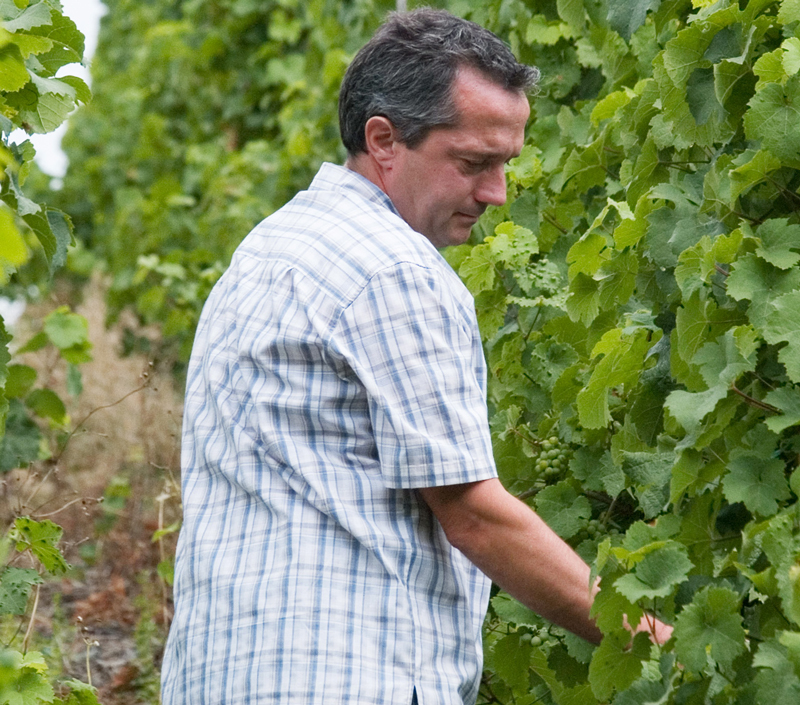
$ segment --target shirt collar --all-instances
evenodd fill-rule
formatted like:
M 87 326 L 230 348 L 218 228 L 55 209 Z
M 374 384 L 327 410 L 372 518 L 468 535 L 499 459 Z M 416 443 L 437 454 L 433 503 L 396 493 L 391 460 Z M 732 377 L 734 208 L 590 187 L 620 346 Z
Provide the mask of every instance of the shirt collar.
M 399 217 L 402 217 L 386 193 L 365 177 L 343 166 L 324 162 L 310 185 L 309 190 L 343 190 L 352 191 L 369 201 L 388 208 Z

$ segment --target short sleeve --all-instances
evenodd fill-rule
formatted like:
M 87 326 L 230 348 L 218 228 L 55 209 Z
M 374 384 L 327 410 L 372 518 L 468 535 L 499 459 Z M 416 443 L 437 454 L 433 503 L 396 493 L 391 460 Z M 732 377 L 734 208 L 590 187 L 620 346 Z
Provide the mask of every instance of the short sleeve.
M 470 482 L 496 477 L 487 418 L 485 391 L 485 365 L 473 309 L 458 301 L 451 282 L 443 279 L 440 272 L 418 265 L 403 262 L 377 272 L 343 312 L 332 333 L 332 346 L 345 360 L 365 390 L 384 483 L 391 488 L 429 487 Z

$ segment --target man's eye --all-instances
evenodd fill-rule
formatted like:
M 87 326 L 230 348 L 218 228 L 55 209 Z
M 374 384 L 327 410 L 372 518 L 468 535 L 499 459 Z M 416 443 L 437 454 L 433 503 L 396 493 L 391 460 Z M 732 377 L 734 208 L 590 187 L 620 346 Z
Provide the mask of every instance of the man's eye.
M 469 160 L 463 160 L 463 167 L 466 173 L 478 173 L 484 168 L 485 164 L 483 161 Z

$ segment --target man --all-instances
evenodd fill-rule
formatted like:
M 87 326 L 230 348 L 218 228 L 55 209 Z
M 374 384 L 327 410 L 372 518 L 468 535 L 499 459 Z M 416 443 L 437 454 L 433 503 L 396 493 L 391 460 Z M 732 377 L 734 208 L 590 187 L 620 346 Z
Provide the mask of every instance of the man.
M 537 70 L 519 64 L 498 38 L 475 24 L 429 9 L 392 15 L 349 67 L 340 95 L 340 128 L 349 156 L 344 167 L 324 164 L 310 187 L 248 234 L 209 299 L 200 322 L 188 376 L 183 448 L 184 518 L 176 565 L 176 611 L 164 661 L 164 705 L 183 703 L 475 703 L 481 672 L 481 628 L 492 579 L 536 611 L 593 641 L 601 636 L 588 616 L 591 600 L 589 568 L 526 506 L 507 493 L 496 478 L 486 417 L 485 368 L 471 296 L 434 248 L 464 242 L 485 207 L 505 201 L 504 164 L 521 151 L 529 108 L 525 93 L 536 81 Z

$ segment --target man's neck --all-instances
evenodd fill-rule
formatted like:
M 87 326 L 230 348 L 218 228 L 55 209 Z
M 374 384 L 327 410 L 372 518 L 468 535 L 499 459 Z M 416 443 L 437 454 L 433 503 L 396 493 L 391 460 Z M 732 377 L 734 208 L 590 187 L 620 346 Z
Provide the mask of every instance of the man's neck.
M 382 178 L 382 174 L 375 161 L 368 153 L 362 153 L 354 156 L 350 155 L 346 160 L 344 166 L 348 169 L 364 177 L 381 189 L 385 193 L 389 195 Z

